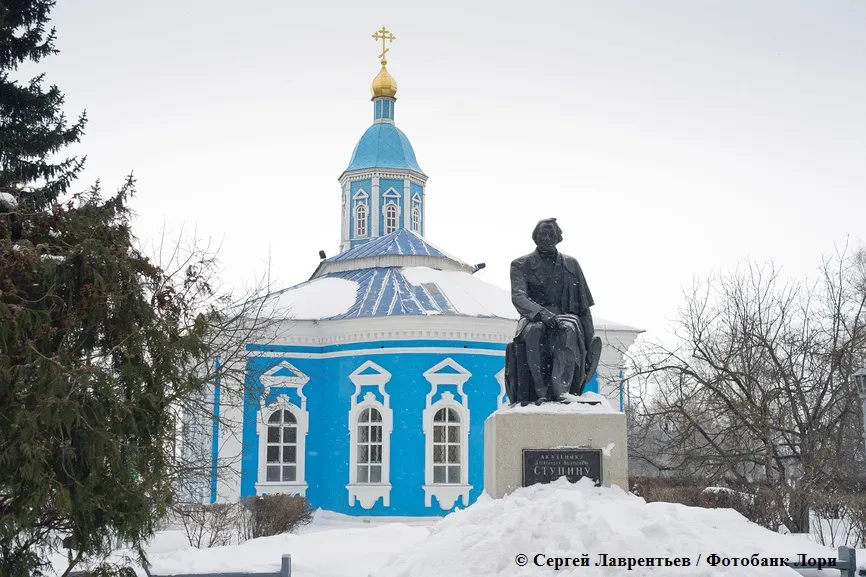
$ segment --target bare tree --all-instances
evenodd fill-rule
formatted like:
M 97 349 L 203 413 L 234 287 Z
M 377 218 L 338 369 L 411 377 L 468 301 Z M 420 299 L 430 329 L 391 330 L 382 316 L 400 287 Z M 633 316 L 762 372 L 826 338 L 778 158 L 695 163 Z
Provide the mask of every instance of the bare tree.
M 216 405 L 242 404 L 247 387 L 246 346 L 251 343 L 268 344 L 290 324 L 286 320 L 289 311 L 279 309 L 278 292 L 270 275 L 270 263 L 266 264 L 265 273 L 254 278 L 251 284 L 238 287 L 224 283 L 218 260 L 220 248 L 200 239 L 195 232 L 187 236 L 182 229 L 175 240 L 163 231 L 158 245 L 151 251 L 166 280 L 164 285 L 155 291 L 154 298 L 160 298 L 160 291 L 171 294 L 182 292 L 181 302 L 188 303 L 188 310 L 178 311 L 190 323 L 198 322 L 202 311 L 217 312 L 207 316 L 209 323 L 204 356 L 191 360 L 185 372 L 188 378 L 197 382 L 196 394 L 175 395 L 171 404 L 176 434 L 170 439 L 173 461 L 171 469 L 177 492 L 172 500 L 176 503 L 201 502 L 214 478 L 223 481 L 239 474 L 240 455 L 214 459 L 212 432 L 216 423 L 220 430 L 231 430 L 234 423 L 216 410 Z M 216 382 L 220 382 L 221 398 L 214 397 Z M 222 446 L 217 438 L 217 452 Z
M 676 346 L 650 342 L 629 358 L 634 369 L 632 383 L 638 385 L 639 394 L 632 396 L 631 456 L 657 469 L 742 485 L 766 484 L 784 489 L 787 495 L 779 501 L 780 513 L 790 531 L 807 532 L 813 495 L 832 488 L 853 474 L 854 459 L 861 455 L 860 406 L 849 377 L 866 358 L 864 315 L 866 307 L 866 256 L 862 250 L 852 255 L 845 250 L 822 263 L 817 283 L 783 282 L 776 267 L 747 264 L 734 273 L 696 283 L 681 310 L 676 329 Z

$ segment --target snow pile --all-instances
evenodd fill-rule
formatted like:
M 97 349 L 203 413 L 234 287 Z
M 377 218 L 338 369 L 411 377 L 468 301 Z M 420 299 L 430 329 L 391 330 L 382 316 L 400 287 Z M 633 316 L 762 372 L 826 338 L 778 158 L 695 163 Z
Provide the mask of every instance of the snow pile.
M 417 577 L 536 576 L 555 572 L 552 567 L 534 565 L 537 554 L 542 563 L 550 557 L 580 558 L 584 553 L 589 555 L 590 567 L 563 567 L 554 573 L 560 576 L 660 576 L 664 575 L 717 576 L 799 575 L 794 570 L 784 567 L 710 567 L 707 562 L 708 555 L 748 557 L 754 554 L 768 558 L 788 557 L 793 563 L 800 552 L 813 557 L 836 558 L 836 551 L 799 537 L 780 535 L 750 522 L 733 510 L 696 508 L 666 503 L 649 503 L 617 488 L 597 488 L 587 479 L 573 485 L 561 479 L 555 483 L 522 488 L 502 499 L 494 500 L 485 495 L 469 508 L 451 514 L 433 527 L 429 538 L 391 559 L 372 577 Z M 623 567 L 595 566 L 600 554 L 616 557 L 690 558 L 691 567 Z M 527 555 L 528 564 L 519 567 L 516 556 Z
M 512 303 L 510 292 L 483 280 L 479 276 L 460 271 L 445 271 L 423 267 L 407 267 L 402 270 L 403 277 L 412 285 L 419 286 L 429 283 L 435 283 L 459 314 L 470 316 L 491 316 L 509 319 L 520 318 Z M 595 317 L 594 322 L 595 330 L 612 330 L 633 331 L 638 330 L 629 326 Z
M 4 192 L 0 192 L 0 204 L 4 204 L 9 206 L 11 208 L 16 208 L 18 203 L 14 196 L 9 193 Z
M 282 315 L 298 320 L 319 319 L 328 318 L 346 313 L 356 303 L 358 288 L 358 282 L 341 278 L 323 277 L 286 290 L 276 295 L 276 299 L 273 304 L 275 314 Z
M 365 577 L 381 566 L 384 560 L 415 545 L 427 536 L 429 529 L 425 527 L 412 527 L 399 522 L 361 527 L 360 523 L 346 528 L 333 527 L 251 540 L 240 545 L 200 549 L 191 548 L 170 553 L 150 555 L 151 572 L 157 574 L 279 571 L 282 555 L 288 553 L 292 555 L 292 575 L 296 577 Z
M 403 277 L 410 283 L 416 286 L 430 283 L 436 284 L 459 314 L 470 316 L 492 316 L 510 319 L 518 319 L 518 314 L 511 302 L 510 294 L 497 286 L 487 283 L 471 274 L 461 271 L 445 271 L 433 269 L 426 267 L 407 267 L 402 270 Z
M 549 402 L 538 405 L 531 403 L 525 406 L 518 405 L 512 406 L 506 405 L 498 409 L 496 413 L 541 413 L 545 414 L 558 413 L 616 413 L 620 415 L 621 411 L 615 410 L 604 396 L 593 392 L 586 392 L 579 396 L 565 394 L 566 403 Z

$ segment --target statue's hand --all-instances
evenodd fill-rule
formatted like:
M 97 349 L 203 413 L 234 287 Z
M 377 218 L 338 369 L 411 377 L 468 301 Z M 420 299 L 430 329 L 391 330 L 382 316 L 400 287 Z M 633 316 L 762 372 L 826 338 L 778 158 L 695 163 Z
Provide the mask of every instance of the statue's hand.
M 549 328 L 557 328 L 559 325 L 559 321 L 555 315 L 549 311 L 545 309 L 543 309 L 540 314 L 541 320 L 543 324 Z

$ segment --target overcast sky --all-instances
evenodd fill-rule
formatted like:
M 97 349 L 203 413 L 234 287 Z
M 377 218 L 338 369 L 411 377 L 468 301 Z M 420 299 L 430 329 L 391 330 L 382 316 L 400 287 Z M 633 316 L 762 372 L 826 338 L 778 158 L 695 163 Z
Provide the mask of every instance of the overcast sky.
M 286 286 L 306 280 L 316 267 L 319 248 L 335 255 L 340 239 L 340 190 L 337 180 L 372 117 L 369 86 L 378 69 L 379 46 L 370 35 L 384 24 L 394 33 L 388 68 L 398 82 L 396 123 L 412 141 L 420 167 L 427 173 L 427 239 L 470 263 L 487 262 L 482 278 L 507 288 L 509 261 L 533 248 L 529 234 L 538 218 L 557 216 L 566 234 L 560 249 L 580 260 L 596 300 L 595 315 L 661 333 L 682 301 L 682 288 L 713 271 L 729 271 L 742 259 L 773 260 L 794 278 L 813 274 L 821 258 L 851 237 L 855 243 L 866 239 L 866 3 L 861 0 L 469 2 L 326 2 L 195 0 L 60 0 L 53 14 L 61 53 L 39 65 L 66 94 L 70 116 L 86 108 L 90 120 L 79 152 L 89 157 L 81 188 L 98 178 L 112 191 L 131 170 L 138 178 L 136 234 L 144 240 L 157 236 L 164 223 L 176 233 L 182 225 L 220 243 L 227 277 L 237 282 L 264 268 L 270 252 L 274 272 Z

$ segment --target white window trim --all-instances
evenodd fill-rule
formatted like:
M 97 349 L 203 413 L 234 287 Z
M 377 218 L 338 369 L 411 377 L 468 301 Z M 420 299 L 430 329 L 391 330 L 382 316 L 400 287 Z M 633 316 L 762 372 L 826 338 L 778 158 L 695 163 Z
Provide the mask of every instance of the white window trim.
M 500 408 L 504 406 L 508 403 L 507 392 L 505 384 L 505 369 L 503 368 L 497 374 L 496 372 L 495 378 L 498 383 L 500 387 L 498 396 L 497 397 L 497 408 Z
M 368 194 L 362 189 L 358 189 L 358 191 L 352 196 L 353 200 L 360 200 L 369 198 Z
M 370 228 L 370 212 L 367 206 L 366 202 L 357 202 L 353 210 L 354 222 L 354 238 L 366 238 L 369 236 Z M 364 218 L 364 233 L 360 235 L 358 225 L 359 221 L 358 212 L 362 207 L 365 213 Z
M 387 189 L 383 194 L 383 198 L 390 199 L 400 199 L 402 195 L 392 186 Z
M 399 203 L 391 199 L 389 199 L 381 205 L 381 210 L 382 216 L 385 216 L 387 207 L 392 206 L 396 208 L 397 219 L 399 219 L 401 212 L 401 208 Z
M 269 390 L 273 386 L 289 387 L 296 388 L 303 404 L 305 404 L 305 397 L 302 392 L 302 387 L 309 381 L 309 377 L 292 364 L 287 361 L 282 361 L 260 376 L 260 381 L 265 387 L 264 396 L 266 396 Z M 275 374 L 285 369 L 294 374 L 294 376 L 287 376 L 277 375 Z
M 347 486 L 349 506 L 354 506 L 357 500 L 364 509 L 370 509 L 380 497 L 384 507 L 390 507 L 390 441 L 393 428 L 393 412 L 390 406 L 390 397 L 384 388 L 391 378 L 391 373 L 372 361 L 367 360 L 348 376 L 355 388 L 348 417 L 350 440 L 349 482 Z M 358 417 L 365 408 L 376 408 L 382 416 L 382 473 L 381 482 L 376 484 L 369 483 L 361 484 L 357 483 L 357 441 Z M 363 386 L 376 386 L 385 403 L 378 401 L 373 393 L 368 390 L 359 403 Z M 372 368 L 377 374 L 360 374 Z
M 305 478 L 305 467 L 306 453 L 305 448 L 308 429 L 308 414 L 306 410 L 292 403 L 286 395 L 280 395 L 275 402 L 263 408 L 257 421 L 258 447 L 258 464 L 257 481 L 255 485 L 257 495 L 279 493 L 296 494 L 305 496 L 308 485 Z M 269 417 L 277 411 L 287 410 L 292 413 L 297 422 L 296 453 L 296 482 L 266 482 L 266 439 Z
M 421 215 L 421 210 L 420 206 L 416 204 L 412 209 L 410 221 L 411 223 L 411 230 L 419 235 L 421 232 L 421 224 L 422 220 Z M 415 226 L 415 216 L 417 212 L 417 228 L 417 230 Z
M 463 388 L 466 381 L 471 377 L 471 373 L 450 358 L 447 358 L 424 373 L 424 377 L 432 387 L 426 398 L 426 407 L 422 414 L 423 430 L 425 437 L 425 483 L 423 487 L 425 494 L 425 505 L 431 508 L 434 495 L 441 509 L 448 510 L 453 508 L 458 498 L 462 498 L 463 506 L 469 506 L 469 493 L 473 486 L 468 484 L 469 470 L 469 455 L 468 446 L 470 425 L 470 412 L 468 406 L 468 400 Z M 461 478 L 459 484 L 437 484 L 433 482 L 433 417 L 441 408 L 450 408 L 456 411 L 460 417 L 461 429 Z M 457 385 L 459 402 L 450 391 L 443 392 L 437 402 L 431 403 L 440 385 Z M 456 372 L 438 373 L 445 367 L 452 368 Z
M 383 234 L 389 234 L 395 232 L 400 229 L 400 216 L 401 212 L 399 204 L 396 202 L 390 201 L 383 204 L 382 208 L 383 224 Z M 394 218 L 395 224 L 394 230 L 386 232 L 387 226 L 387 211 L 389 207 L 393 207 L 395 214 Z

